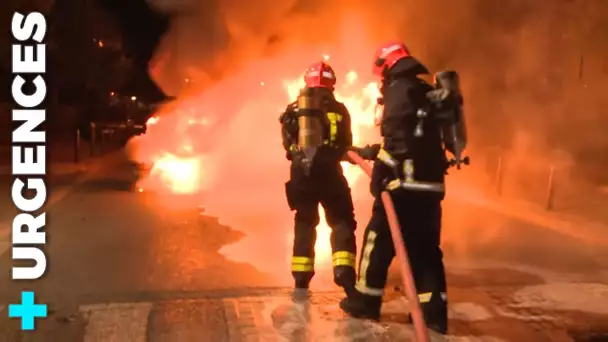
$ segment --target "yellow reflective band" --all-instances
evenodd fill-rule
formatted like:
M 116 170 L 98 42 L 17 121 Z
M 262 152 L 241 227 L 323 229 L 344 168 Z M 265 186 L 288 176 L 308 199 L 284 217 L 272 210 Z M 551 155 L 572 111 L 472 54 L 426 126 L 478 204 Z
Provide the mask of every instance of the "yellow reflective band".
M 426 303 L 430 302 L 430 301 L 432 297 L 432 292 L 430 292 L 426 293 L 418 294 L 419 302 L 422 303 Z
M 314 270 L 314 265 L 296 264 L 292 264 L 291 269 L 291 271 L 296 272 L 313 272 Z
M 292 152 L 297 152 L 298 150 L 298 146 L 295 144 L 293 144 L 289 146 L 289 151 Z
M 401 180 L 397 179 L 395 179 L 387 184 L 387 190 L 391 191 L 397 189 L 401 187 Z
M 356 290 L 366 295 L 373 296 L 381 297 L 384 293 L 384 289 L 380 289 L 367 287 L 364 283 L 361 282 L 357 282 L 355 286 Z
M 406 182 L 414 182 L 414 163 L 412 159 L 406 159 L 403 165 L 403 170 Z
M 371 253 L 372 253 L 375 246 L 375 240 L 377 236 L 377 233 L 373 231 L 368 231 L 367 239 L 364 242 L 364 246 L 362 252 L 359 268 L 358 282 L 357 283 L 363 290 L 360 291 L 361 292 L 367 288 L 367 270 L 369 266 L 370 258 Z
M 392 156 L 385 150 L 382 147 L 377 154 L 377 159 L 381 161 L 387 165 L 391 167 L 395 167 L 397 163 L 396 162 Z
M 333 253 L 332 257 L 333 261 L 333 265 L 334 267 L 339 266 L 349 266 L 354 268 L 356 265 L 356 256 L 354 253 L 346 251 L 341 251 Z
M 342 116 L 338 114 L 333 112 L 330 112 L 326 114 L 330 123 L 330 137 L 329 142 L 332 146 L 335 143 L 338 131 L 338 122 L 342 122 Z
M 346 266 L 350 267 L 355 268 L 356 264 L 356 260 L 352 259 L 337 259 L 333 261 L 333 265 L 334 267 L 341 266 Z
M 295 272 L 310 272 L 314 271 L 314 259 L 309 257 L 295 256 L 292 259 L 292 261 L 291 270 Z
M 332 260 L 349 258 L 356 259 L 356 257 L 355 253 L 350 252 L 346 251 L 339 251 L 332 254 Z
M 292 259 L 292 264 L 314 264 L 314 259 L 309 257 L 295 256 Z
M 396 179 L 392 181 L 387 184 L 386 189 L 390 191 L 400 188 L 406 189 L 410 191 L 420 191 L 441 192 L 445 192 L 445 187 L 442 183 L 434 182 L 427 182 L 409 181 L 411 182 Z

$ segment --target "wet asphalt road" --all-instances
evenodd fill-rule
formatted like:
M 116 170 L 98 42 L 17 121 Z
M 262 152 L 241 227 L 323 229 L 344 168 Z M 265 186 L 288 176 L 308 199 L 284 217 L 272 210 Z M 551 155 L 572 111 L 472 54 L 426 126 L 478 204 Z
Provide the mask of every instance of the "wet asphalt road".
M 4 305 L 17 302 L 22 289 L 34 290 L 39 301 L 49 304 L 50 318 L 40 321 L 37 333 L 20 334 L 16 320 L 0 319 L 0 341 L 226 341 L 249 340 L 271 341 L 276 333 L 263 330 L 277 328 L 277 323 L 261 324 L 262 316 L 268 317 L 268 303 L 278 301 L 274 308 L 280 307 L 289 287 L 288 269 L 262 272 L 260 265 L 231 261 L 219 253 L 220 248 L 243 239 L 243 234 L 219 223 L 216 219 L 202 215 L 195 207 L 161 210 L 157 201 L 171 201 L 151 193 L 139 193 L 135 186 L 136 177 L 125 160 L 117 158 L 52 206 L 48 212 L 48 243 L 46 250 L 50 263 L 46 276 L 36 282 L 15 282 L 10 280 L 10 250 L 5 250 L 0 259 L 0 308 L 7 317 Z M 455 222 L 446 232 L 446 256 L 450 265 L 450 278 L 455 296 L 465 301 L 473 288 L 492 288 L 500 293 L 512 291 L 520 286 L 544 283 L 548 277 L 533 273 L 575 275 L 577 281 L 606 283 L 608 266 L 607 246 L 591 246 L 545 229 L 503 219 L 490 212 L 452 202 L 446 206 L 446 218 Z M 323 315 L 331 316 L 339 295 L 330 284 L 319 296 L 332 308 Z M 281 241 L 277 249 L 283 256 L 289 248 L 284 239 L 268 236 L 269 241 Z M 460 273 L 461 265 L 478 267 L 480 271 Z M 456 326 L 459 333 L 469 334 L 470 326 Z M 505 264 L 517 265 L 518 271 L 504 271 Z M 390 284 L 397 285 L 399 280 L 393 273 Z M 339 336 L 357 335 L 348 329 Z M 312 340 L 339 340 L 334 336 Z M 461 223 L 463 215 L 467 216 L 466 227 Z M 362 335 L 367 342 L 375 339 Z M 482 330 L 470 334 L 480 335 Z
M 168 212 L 157 207 L 156 201 L 163 201 L 152 194 L 138 193 L 134 187 L 135 177 L 123 160 L 114 160 L 114 164 L 106 167 L 84 183 L 78 185 L 64 198 L 48 210 L 48 238 L 47 251 L 49 262 L 47 273 L 42 281 L 18 284 L 9 281 L 7 272 L 1 273 L 3 285 L 0 301 L 5 302 L 14 298 L 17 290 L 23 287 L 30 287 L 40 293 L 41 298 L 48 301 L 67 300 L 101 302 L 145 294 L 160 295 L 176 292 L 219 290 L 225 289 L 268 286 L 272 285 L 269 279 L 249 265 L 233 264 L 217 253 L 219 248 L 239 238 L 240 234 L 220 225 L 212 218 L 202 217 L 191 211 Z M 1 259 L 2 269 L 9 270 L 11 262 L 9 254 L 5 253 Z

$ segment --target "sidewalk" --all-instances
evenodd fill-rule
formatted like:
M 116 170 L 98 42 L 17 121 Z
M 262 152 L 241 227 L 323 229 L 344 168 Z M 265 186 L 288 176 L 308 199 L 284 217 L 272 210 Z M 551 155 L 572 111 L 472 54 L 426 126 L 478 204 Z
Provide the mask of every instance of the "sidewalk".
M 54 177 L 59 177 L 70 174 L 75 174 L 85 172 L 94 164 L 98 158 L 92 158 L 80 163 L 68 162 L 52 163 L 47 166 L 47 176 Z M 12 165 L 0 165 L 0 176 L 8 176 L 12 175 Z
M 78 163 L 75 162 L 75 146 L 71 143 L 57 143 L 52 146 L 47 147 L 46 163 L 47 163 L 47 175 L 57 176 L 84 171 L 99 158 L 104 156 L 91 156 L 91 150 L 88 142 L 82 141 L 80 145 L 80 149 L 78 155 Z M 3 162 L 0 166 L 0 176 L 10 175 L 12 171 L 11 161 L 12 157 L 10 146 L 2 146 L 0 150 Z
M 604 245 L 608 246 L 608 222 L 602 222 L 585 216 L 555 211 L 550 211 L 543 208 L 539 205 L 497 196 L 492 196 L 473 186 L 469 186 L 460 184 L 451 184 L 448 188 L 447 199 L 462 201 L 477 206 L 483 207 L 510 218 L 523 221 L 554 230 L 560 233 L 583 241 L 595 245 Z

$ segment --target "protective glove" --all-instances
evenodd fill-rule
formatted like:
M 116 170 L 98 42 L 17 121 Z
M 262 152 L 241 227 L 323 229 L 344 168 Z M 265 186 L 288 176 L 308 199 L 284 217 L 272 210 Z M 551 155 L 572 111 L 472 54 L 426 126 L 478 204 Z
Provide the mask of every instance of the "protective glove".
M 380 144 L 375 144 L 371 145 L 367 145 L 363 147 L 352 147 L 350 148 L 364 159 L 369 160 L 374 160 L 378 154 L 380 150 L 381 146 Z

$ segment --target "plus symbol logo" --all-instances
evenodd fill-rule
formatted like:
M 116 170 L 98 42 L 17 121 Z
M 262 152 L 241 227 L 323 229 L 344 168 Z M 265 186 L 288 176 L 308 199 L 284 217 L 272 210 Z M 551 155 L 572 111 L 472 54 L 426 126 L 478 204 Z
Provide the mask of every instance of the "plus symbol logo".
M 47 318 L 47 304 L 35 304 L 34 297 L 34 292 L 23 291 L 21 295 L 21 304 L 10 304 L 8 310 L 10 318 L 21 318 L 21 330 L 28 331 L 34 330 L 34 324 L 35 318 Z

